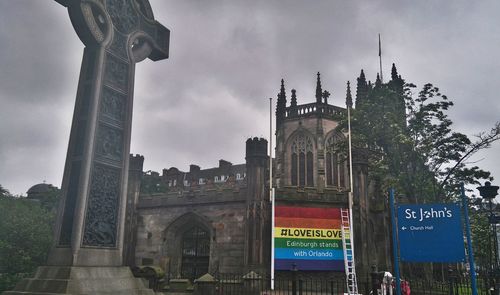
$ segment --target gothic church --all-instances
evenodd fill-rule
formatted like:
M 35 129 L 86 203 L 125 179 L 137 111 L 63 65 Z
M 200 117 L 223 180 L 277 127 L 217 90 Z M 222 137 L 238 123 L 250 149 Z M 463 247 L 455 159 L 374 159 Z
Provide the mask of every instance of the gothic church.
M 174 167 L 158 172 L 143 172 L 143 157 L 139 155 L 131 156 L 127 207 L 125 260 L 129 266 L 151 264 L 161 266 L 167 273 L 184 278 L 195 279 L 206 273 L 245 273 L 252 270 L 264 274 L 270 272 L 271 242 L 271 206 L 269 192 L 269 168 L 268 143 L 265 139 L 251 138 L 246 141 L 246 163 L 235 165 L 221 159 L 217 168 L 202 169 L 196 165 L 190 165 L 189 171 L 181 171 Z M 276 145 L 273 163 L 273 177 L 276 205 L 304 207 L 347 208 L 350 183 L 348 158 L 341 146 L 347 135 L 339 130 L 340 118 L 346 117 L 346 109 L 328 103 L 329 92 L 323 91 L 319 72 L 316 81 L 315 101 L 299 105 L 296 90 L 292 88 L 289 105 L 285 83 L 282 79 L 276 106 Z M 390 225 L 386 198 L 376 193 L 374 182 L 368 173 L 367 161 L 354 149 L 353 154 L 353 217 L 356 263 L 358 278 L 366 278 L 369 274 L 371 266 L 376 264 L 381 269 L 390 269 Z M 367 82 L 362 70 L 357 82 L 355 102 L 356 106 L 367 98 L 367 92 L 381 84 L 379 77 L 374 85 Z M 349 83 L 346 92 L 346 107 L 353 105 Z M 393 75 L 393 80 L 401 81 L 400 77 Z

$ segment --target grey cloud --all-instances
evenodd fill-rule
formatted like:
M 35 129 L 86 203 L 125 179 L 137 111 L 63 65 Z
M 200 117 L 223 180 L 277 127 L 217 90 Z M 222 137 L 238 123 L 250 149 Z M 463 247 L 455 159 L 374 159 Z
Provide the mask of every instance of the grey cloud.
M 333 94 L 329 100 L 338 105 L 344 105 L 346 81 L 354 83 L 362 67 L 373 82 L 378 71 L 378 33 L 382 34 L 384 75 L 389 76 L 391 63 L 396 62 L 400 74 L 409 81 L 421 85 L 431 81 L 456 102 L 451 114 L 458 130 L 472 134 L 487 129 L 500 120 L 497 87 L 500 83 L 500 61 L 494 56 L 500 47 L 499 26 L 496 14 L 500 9 L 500 3 L 494 0 L 475 2 L 462 0 L 451 3 L 434 1 L 264 1 L 178 1 L 150 0 L 157 19 L 171 30 L 170 59 L 158 62 L 145 61 L 137 65 L 136 72 L 132 152 L 144 154 L 146 169 L 160 170 L 172 166 L 185 169 L 192 163 L 207 167 L 216 166 L 218 159 L 223 158 L 236 163 L 244 163 L 244 140 L 250 136 L 268 136 L 268 97 L 276 98 L 281 77 L 285 79 L 289 99 L 291 87 L 297 89 L 299 104 L 314 101 L 315 73 L 320 70 L 324 88 Z M 5 164 L 0 167 L 0 184 L 17 193 L 24 193 L 30 185 L 45 179 L 55 184 L 60 184 L 83 47 L 72 27 L 65 9 L 54 1 L 15 0 L 0 2 L 0 37 L 3 41 L 0 51 L 0 160 Z M 484 163 L 498 179 L 500 174 L 499 143 L 484 153 Z

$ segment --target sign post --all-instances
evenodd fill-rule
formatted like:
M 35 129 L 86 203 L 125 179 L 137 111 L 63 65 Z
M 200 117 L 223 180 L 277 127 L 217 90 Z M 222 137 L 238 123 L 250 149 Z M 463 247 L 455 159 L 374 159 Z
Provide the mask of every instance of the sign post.
M 395 208 L 394 189 L 390 187 L 390 204 L 392 224 L 392 232 L 393 248 L 394 270 L 396 278 L 396 295 L 401 295 L 400 277 L 399 266 L 398 245 L 399 245 L 398 241 L 397 230 L 398 225 L 397 224 L 397 220 L 395 212 Z
M 470 269 L 471 283 L 472 295 L 477 295 L 477 289 L 476 278 L 474 258 L 472 246 L 471 235 L 470 225 L 468 213 L 468 205 L 467 198 L 465 194 L 464 185 L 465 184 L 461 183 L 461 189 L 462 207 L 463 205 L 465 224 L 467 241 L 468 253 L 469 263 Z

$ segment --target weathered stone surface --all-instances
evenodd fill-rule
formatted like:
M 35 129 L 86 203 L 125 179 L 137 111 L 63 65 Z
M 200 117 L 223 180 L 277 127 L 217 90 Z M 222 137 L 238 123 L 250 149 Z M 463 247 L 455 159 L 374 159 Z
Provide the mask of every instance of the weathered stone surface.
M 69 0 L 55 0 L 67 8 L 75 30 L 85 46 L 69 143 L 62 186 L 62 196 L 55 228 L 55 244 L 49 256 L 48 263 L 52 268 L 40 267 L 34 279 L 26 279 L 19 283 L 15 290 L 5 294 L 36 294 L 51 293 L 74 294 L 154 294 L 144 288 L 140 280 L 133 278 L 129 269 L 120 267 L 123 263 L 123 243 L 129 163 L 134 76 L 136 63 L 148 57 L 153 60 L 166 59 L 168 55 L 169 30 L 155 21 L 148 0 L 107 0 L 103 1 Z
M 85 46 L 69 145 L 62 188 L 61 208 L 56 224 L 55 246 L 49 256 L 49 264 L 54 265 L 95 266 L 122 266 L 122 256 L 129 158 L 134 76 L 136 63 L 147 57 L 156 60 L 167 58 L 169 30 L 154 20 L 148 0 L 107 0 L 103 2 L 57 0 L 67 7 L 75 30 Z
M 262 189 L 265 183 L 266 168 L 268 163 L 267 150 L 267 140 L 254 138 L 247 141 L 247 164 L 235 165 L 223 160 L 219 161 L 219 167 L 202 170 L 197 166 L 191 165 L 189 175 L 185 175 L 176 168 L 164 169 L 162 179 L 169 184 L 167 192 L 158 194 L 144 193 L 138 199 L 129 201 L 137 203 L 137 230 L 135 247 L 136 265 L 147 264 L 159 265 L 174 277 L 181 275 L 183 253 L 182 244 L 183 234 L 196 225 L 210 234 L 210 249 L 208 270 L 198 275 L 200 276 L 207 271 L 212 274 L 217 273 L 240 273 L 248 268 L 267 268 L 267 259 L 270 250 L 265 246 L 269 242 L 270 230 L 267 203 L 267 196 Z M 220 180 L 224 174 L 224 181 L 215 183 L 210 182 L 216 177 Z M 206 184 L 200 184 L 199 178 L 205 179 L 211 177 Z M 159 174 L 150 174 L 150 178 L 159 178 Z M 131 196 L 137 192 L 129 192 Z M 193 280 L 198 277 L 190 276 Z
M 180 272 L 181 252 L 180 241 L 183 231 L 196 224 L 201 224 L 207 228 L 211 234 L 210 253 L 211 265 L 210 269 L 212 272 L 217 270 L 222 271 L 226 270 L 225 264 L 219 256 L 229 256 L 234 258 L 232 264 L 242 268 L 244 261 L 245 202 L 241 200 L 237 202 L 229 202 L 223 206 L 219 204 L 201 204 L 185 206 L 168 206 L 151 209 L 142 206 L 138 213 L 142 222 L 138 222 L 136 252 L 136 265 L 142 264 L 143 258 L 153 259 L 155 265 L 159 265 L 171 273 L 176 274 Z
M 169 282 L 169 287 L 170 287 L 169 291 L 176 292 L 189 291 L 193 290 L 193 286 L 189 280 L 187 279 L 171 279 Z

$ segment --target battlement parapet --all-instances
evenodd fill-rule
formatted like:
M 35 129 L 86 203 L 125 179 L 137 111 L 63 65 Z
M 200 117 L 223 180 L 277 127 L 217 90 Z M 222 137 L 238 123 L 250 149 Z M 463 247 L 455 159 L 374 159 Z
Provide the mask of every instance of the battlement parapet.
M 134 171 L 142 171 L 143 167 L 144 160 L 144 156 L 139 154 L 130 154 L 129 159 L 129 170 Z
M 268 155 L 267 149 L 268 147 L 268 142 L 266 139 L 262 138 L 254 137 L 255 138 L 251 138 L 247 139 L 246 144 L 246 159 L 249 164 L 249 160 L 258 158 L 263 159 L 267 159 Z
M 318 115 L 322 117 L 329 117 L 333 118 L 336 116 L 342 115 L 347 109 L 340 107 L 323 103 L 319 103 L 315 102 L 316 103 L 311 103 L 295 106 L 290 106 L 285 109 L 285 119 L 303 118 L 310 117 L 317 117 Z

